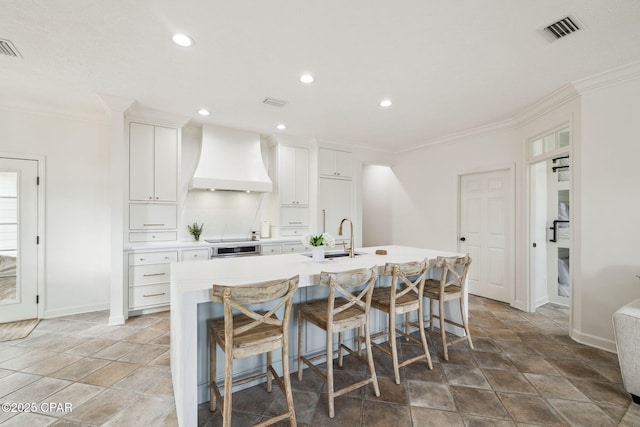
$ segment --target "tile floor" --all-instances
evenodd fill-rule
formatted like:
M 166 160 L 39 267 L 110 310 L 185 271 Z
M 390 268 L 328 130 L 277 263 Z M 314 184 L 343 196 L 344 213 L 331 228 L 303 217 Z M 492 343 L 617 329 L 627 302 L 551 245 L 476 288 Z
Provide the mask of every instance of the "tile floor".
M 599 426 L 636 425 L 640 417 L 640 405 L 633 405 L 634 414 L 625 415 L 631 402 L 629 395 L 624 391 L 616 355 L 576 343 L 568 337 L 568 310 L 548 305 L 531 314 L 521 312 L 501 303 L 470 296 L 470 319 L 475 350 L 470 350 L 464 341 L 449 348 L 450 361 L 444 361 L 440 340 L 433 336 L 428 336 L 434 369 L 429 371 L 424 362 L 401 368 L 401 385 L 395 385 L 390 357 L 375 349 L 373 354 L 382 395 L 376 398 L 370 388 L 359 389 L 336 400 L 336 417 L 329 420 L 325 386 L 312 371 L 305 369 L 302 383 L 291 375 L 298 426 L 379 426 L 383 427 L 454 426 Z M 270 395 L 262 384 L 234 393 L 233 425 L 249 425 L 264 419 L 266 415 L 284 412 L 284 397 L 276 386 Z M 347 357 L 341 369 L 334 360 L 337 388 L 341 382 L 366 375 L 366 368 Z M 199 406 L 199 425 L 204 426 L 222 425 L 219 410 L 211 414 L 206 403 Z M 400 339 L 401 355 L 416 354 L 420 347 Z
M 298 424 L 304 426 L 500 426 L 556 425 L 589 426 L 640 425 L 640 405 L 630 405 L 631 400 L 623 389 L 616 355 L 573 342 L 567 335 L 568 319 L 566 310 L 548 305 L 531 314 L 520 312 L 500 303 L 476 297 L 470 297 L 470 316 L 475 349 L 471 351 L 464 342 L 450 348 L 450 362 L 444 362 L 439 340 L 429 336 L 434 368 L 431 372 L 422 364 L 414 364 L 401 369 L 402 383 L 395 385 L 390 359 L 376 350 L 374 355 L 382 395 L 376 399 L 369 388 L 357 390 L 336 400 L 336 418 L 328 419 L 324 384 L 310 370 L 305 370 L 303 382 L 292 379 Z M 106 327 L 107 312 L 97 312 L 42 321 L 28 338 L 0 343 L 0 403 L 34 403 L 35 412 L 0 412 L 0 423 L 4 426 L 44 426 L 48 425 L 83 426 L 173 426 L 177 425 L 169 365 L 169 313 L 165 312 L 132 318 L 124 326 Z M 270 394 L 260 385 L 234 393 L 233 425 L 249 425 L 272 413 L 279 413 L 285 400 L 277 388 Z M 366 375 L 364 368 L 347 357 L 343 368 L 337 368 L 336 382 Z M 219 411 L 210 414 L 207 403 L 199 406 L 199 424 L 203 426 L 221 425 Z M 401 354 L 413 354 L 418 347 L 400 340 Z M 70 403 L 72 411 L 51 404 Z

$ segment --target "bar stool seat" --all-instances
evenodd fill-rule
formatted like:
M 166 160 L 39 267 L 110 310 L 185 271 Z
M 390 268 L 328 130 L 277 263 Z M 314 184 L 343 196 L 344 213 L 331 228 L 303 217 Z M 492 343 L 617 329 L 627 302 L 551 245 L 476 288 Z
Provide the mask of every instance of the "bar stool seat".
M 291 426 L 297 426 L 290 382 L 288 348 L 288 331 L 293 297 L 298 285 L 298 275 L 290 279 L 266 282 L 245 286 L 229 286 L 213 285 L 210 292 L 211 302 L 224 303 L 224 317 L 208 321 L 210 352 L 210 410 L 215 411 L 217 401 L 221 407 L 224 427 L 231 427 L 232 401 L 232 386 L 267 377 L 267 392 L 272 392 L 272 378 L 276 381 L 284 393 L 287 403 L 287 412 L 263 421 L 255 426 L 267 426 L 284 420 L 288 418 Z M 234 359 L 243 358 L 263 353 L 267 355 L 267 372 L 251 376 L 234 382 L 232 376 Z M 220 393 L 216 376 L 216 359 L 217 345 L 221 348 L 225 355 L 224 372 L 224 396 Z M 272 351 L 280 348 L 282 352 L 282 363 L 283 377 L 282 380 L 272 365 Z M 274 306 L 268 310 L 254 310 L 249 305 L 270 303 Z M 276 314 L 281 308 L 284 313 L 281 320 Z

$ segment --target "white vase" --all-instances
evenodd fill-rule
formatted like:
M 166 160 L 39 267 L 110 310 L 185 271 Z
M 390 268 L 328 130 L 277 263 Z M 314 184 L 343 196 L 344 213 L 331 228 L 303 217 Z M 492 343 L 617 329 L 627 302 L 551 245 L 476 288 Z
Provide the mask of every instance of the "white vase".
M 324 255 L 324 246 L 322 245 L 320 246 L 312 246 L 311 251 L 312 249 L 312 258 L 313 262 L 323 262 L 325 258 Z

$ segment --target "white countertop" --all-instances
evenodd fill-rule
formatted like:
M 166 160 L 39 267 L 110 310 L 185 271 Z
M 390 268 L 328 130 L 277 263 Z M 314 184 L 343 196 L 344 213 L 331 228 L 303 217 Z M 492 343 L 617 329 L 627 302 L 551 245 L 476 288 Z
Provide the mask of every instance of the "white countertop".
M 188 249 L 194 249 L 227 246 L 248 245 L 264 245 L 271 244 L 294 243 L 301 243 L 300 238 L 294 237 L 269 238 L 254 240 L 230 241 L 226 241 L 206 242 L 202 236 L 200 241 L 188 240 L 190 241 L 174 241 L 152 242 L 147 242 L 133 243 L 125 246 L 124 251 L 131 252 L 151 250 Z
M 425 258 L 433 261 L 438 256 L 459 256 L 464 254 L 401 246 L 380 246 L 356 249 L 356 253 L 362 253 L 354 258 L 344 257 L 328 259 L 321 263 L 313 262 L 311 258 L 301 254 L 284 254 L 280 255 L 215 259 L 190 263 L 173 263 L 171 267 L 172 281 L 172 289 L 176 292 L 198 291 L 208 289 L 214 284 L 233 286 L 287 278 L 300 275 L 299 288 L 317 284 L 320 273 L 324 271 L 336 272 L 382 265 L 388 262 L 399 262 L 419 261 Z M 375 255 L 376 249 L 387 249 L 387 255 Z

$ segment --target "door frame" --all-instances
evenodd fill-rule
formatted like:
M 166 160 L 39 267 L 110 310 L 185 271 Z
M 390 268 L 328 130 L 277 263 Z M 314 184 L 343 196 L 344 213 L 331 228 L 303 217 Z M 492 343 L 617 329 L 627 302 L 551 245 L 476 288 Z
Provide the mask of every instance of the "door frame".
M 569 192 L 570 198 L 570 206 L 574 208 L 569 208 L 570 232 L 571 261 L 569 268 L 570 279 L 569 290 L 569 333 L 573 327 L 574 303 L 574 260 L 575 254 L 574 247 L 574 235 L 575 223 L 574 218 L 575 205 L 574 201 L 575 195 L 575 179 L 574 170 L 575 160 L 574 147 L 576 139 L 574 121 L 573 119 L 557 123 L 525 138 L 523 142 L 525 155 L 525 229 L 526 235 L 525 260 L 526 305 L 524 310 L 528 312 L 535 312 L 535 285 L 534 272 L 531 267 L 531 262 L 534 255 L 532 246 L 535 238 L 532 231 L 532 216 L 531 212 L 533 208 L 532 200 L 533 184 L 531 180 L 531 169 L 533 165 L 543 161 L 547 161 L 563 154 L 569 154 L 571 160 Z M 565 128 L 569 128 L 569 146 L 533 157 L 530 151 L 530 143 L 549 134 L 556 132 Z
M 510 235 L 505 241 L 507 245 L 507 252 L 509 259 L 507 260 L 508 270 L 505 280 L 510 282 L 509 291 L 509 305 L 517 308 L 522 309 L 515 301 L 516 280 L 515 273 L 516 275 L 516 248 L 515 244 L 516 240 L 516 178 L 515 170 L 517 165 L 513 162 L 508 163 L 497 164 L 492 167 L 484 168 L 477 168 L 460 170 L 457 174 L 457 222 L 455 239 L 456 243 L 456 251 L 460 251 L 461 218 L 462 192 L 462 177 L 466 175 L 488 173 L 499 171 L 508 171 L 508 180 L 511 188 L 506 193 L 509 199 L 507 202 L 507 216 L 509 223 L 507 227 L 509 231 Z
M 36 161 L 37 173 L 39 180 L 39 184 L 37 188 L 37 234 L 39 237 L 39 243 L 37 246 L 37 274 L 36 284 L 39 301 L 37 308 L 38 320 L 44 317 L 46 298 L 45 256 L 45 248 L 46 242 L 45 235 L 45 207 L 46 179 L 44 179 L 46 171 L 46 157 L 41 155 L 7 152 L 0 152 L 0 158 L 4 158 L 16 160 Z

